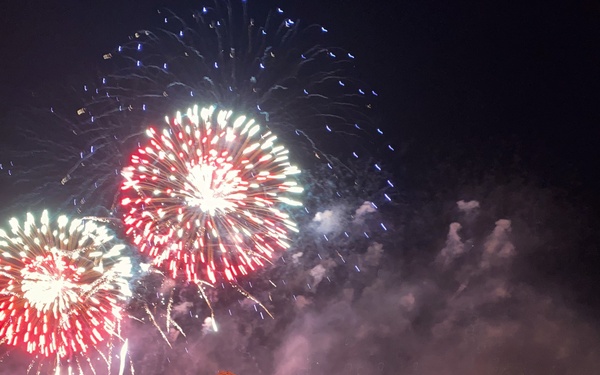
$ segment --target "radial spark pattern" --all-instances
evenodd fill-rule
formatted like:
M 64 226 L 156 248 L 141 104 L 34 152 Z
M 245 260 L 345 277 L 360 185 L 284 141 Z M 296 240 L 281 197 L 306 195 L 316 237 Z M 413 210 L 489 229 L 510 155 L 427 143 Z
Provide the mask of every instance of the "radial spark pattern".
M 120 202 L 125 209 L 124 219 L 128 233 L 141 251 L 153 258 L 156 265 L 166 267 L 173 278 L 183 275 L 186 280 L 194 282 L 205 281 L 215 282 L 219 275 L 232 280 L 255 269 L 269 259 L 275 251 L 289 248 L 289 233 L 296 230 L 296 225 L 280 207 L 284 205 L 301 205 L 289 196 L 303 191 L 291 177 L 300 171 L 288 161 L 288 149 L 275 143 L 277 137 L 269 131 L 263 132 L 255 121 L 241 116 L 233 120 L 231 111 L 215 111 L 214 107 L 199 110 L 196 106 L 183 115 L 178 113 L 174 119 L 166 119 L 170 127 L 158 133 L 152 127 L 146 131 L 151 140 L 131 156 L 131 165 L 124 170 L 123 197 Z
M 121 255 L 124 245 L 115 243 L 107 228 L 92 221 L 76 219 L 71 221 L 65 216 L 59 217 L 55 223 L 50 221 L 48 212 L 44 210 L 39 225 L 30 213 L 22 227 L 17 219 L 10 220 L 11 234 L 0 229 L 0 250 L 2 254 L 0 261 L 0 336 L 6 345 L 25 347 L 29 353 L 58 360 L 81 357 L 115 335 L 122 316 L 122 303 L 130 294 L 127 280 L 131 275 L 130 258 Z
M 82 82 L 65 84 L 69 89 L 45 94 L 40 100 L 49 111 L 36 113 L 40 118 L 31 121 L 45 125 L 36 130 L 23 127 L 26 136 L 35 141 L 35 152 L 14 150 L 16 166 L 9 166 L 15 183 L 23 182 L 22 191 L 32 193 L 26 198 L 32 202 L 62 204 L 60 208 L 97 216 L 103 208 L 111 212 L 117 207 L 115 193 L 122 182 L 120 173 L 149 124 L 164 116 L 198 103 L 226 108 L 253 118 L 277 133 L 307 171 L 326 166 L 329 180 L 360 178 L 352 164 L 358 162 L 365 163 L 378 174 L 394 151 L 390 140 L 378 126 L 377 93 L 358 79 L 355 55 L 336 46 L 338 33 L 323 26 L 291 18 L 293 14 L 279 8 L 269 11 L 258 2 L 235 0 L 209 0 L 194 5 L 194 10 L 177 15 L 167 10 L 159 10 L 155 24 L 124 39 L 122 43 L 104 54 L 99 67 L 100 75 Z M 389 200 L 377 191 L 370 199 L 376 203 Z

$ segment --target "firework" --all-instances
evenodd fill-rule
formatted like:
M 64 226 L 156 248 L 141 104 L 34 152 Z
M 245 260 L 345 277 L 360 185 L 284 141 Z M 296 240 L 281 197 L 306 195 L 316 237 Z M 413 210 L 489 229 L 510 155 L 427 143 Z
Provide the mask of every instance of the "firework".
M 54 222 L 50 221 L 48 211 L 43 211 L 39 224 L 30 213 L 22 227 L 16 218 L 10 219 L 11 233 L 0 230 L 0 312 L 0 335 L 4 344 L 13 347 L 21 347 L 34 356 L 51 361 L 58 368 L 63 361 L 72 360 L 78 363 L 83 360 L 87 362 L 92 349 L 98 352 L 103 345 L 108 345 L 118 333 L 123 303 L 129 295 L 128 279 L 131 275 L 130 259 L 121 255 L 125 245 L 116 243 L 106 227 L 98 225 L 94 221 L 75 219 L 70 221 L 66 216 L 61 216 Z
M 99 211 L 90 212 L 89 208 L 112 210 L 118 206 L 115 194 L 121 183 L 121 172 L 132 150 L 137 148 L 147 126 L 163 116 L 197 104 L 212 105 L 246 114 L 276 132 L 306 169 L 325 164 L 333 178 L 354 175 L 356 169 L 347 167 L 358 160 L 369 160 L 370 169 L 381 168 L 374 164 L 393 149 L 383 142 L 383 132 L 374 125 L 373 107 L 378 95 L 356 79 L 354 54 L 334 46 L 331 33 L 324 27 L 291 19 L 280 9 L 253 15 L 254 10 L 245 1 L 216 1 L 182 18 L 166 10 L 159 11 L 160 28 L 141 30 L 131 35 L 128 41 L 105 53 L 100 76 L 77 84 L 68 84 L 77 91 L 56 94 L 45 104 L 51 111 L 38 120 L 45 128 L 27 134 L 28 138 L 39 139 L 34 156 L 30 151 L 17 161 L 15 180 L 31 186 L 30 179 L 51 180 L 41 185 L 46 193 L 33 195 L 32 199 L 59 201 L 87 214 L 100 215 Z M 45 134 L 50 126 L 56 126 L 55 131 Z M 369 155 L 377 155 L 371 162 Z
M 179 113 L 172 119 L 167 118 L 168 128 L 159 133 L 153 128 L 148 129 L 149 142 L 131 156 L 131 165 L 124 169 L 123 196 L 121 203 L 125 210 L 124 219 L 127 231 L 141 251 L 154 259 L 154 263 L 167 269 L 174 279 L 183 273 L 186 280 L 194 282 L 207 281 L 214 283 L 218 275 L 224 275 L 227 280 L 232 280 L 261 266 L 272 257 L 275 252 L 289 247 L 289 233 L 297 230 L 294 222 L 280 208 L 281 204 L 297 206 L 301 204 L 289 197 L 304 190 L 290 177 L 299 173 L 299 169 L 289 163 L 287 148 L 276 143 L 277 137 L 270 131 L 262 132 L 254 120 L 241 116 L 234 119 L 231 111 L 215 111 L 215 107 L 200 109 L 188 109 L 186 116 Z

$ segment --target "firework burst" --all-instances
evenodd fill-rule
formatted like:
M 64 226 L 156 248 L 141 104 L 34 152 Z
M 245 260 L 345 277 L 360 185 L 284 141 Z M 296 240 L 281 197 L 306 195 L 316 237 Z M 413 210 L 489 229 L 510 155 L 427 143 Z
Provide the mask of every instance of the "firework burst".
M 186 116 L 179 113 L 172 119 L 167 118 L 168 128 L 159 133 L 153 128 L 148 129 L 149 143 L 139 148 L 131 157 L 131 165 L 124 169 L 121 204 L 125 210 L 124 219 L 127 231 L 141 251 L 153 258 L 156 265 L 166 268 L 173 278 L 180 276 L 191 282 L 209 281 L 214 283 L 220 274 L 228 280 L 247 274 L 270 259 L 275 252 L 290 247 L 289 233 L 297 231 L 295 223 L 279 208 L 283 205 L 297 206 L 301 203 L 291 198 L 292 194 L 301 193 L 303 189 L 290 177 L 299 173 L 299 169 L 289 163 L 288 149 L 276 143 L 277 137 L 270 131 L 263 132 L 255 121 L 242 116 L 233 120 L 231 111 L 215 111 L 214 107 L 199 109 L 195 107 L 188 110 Z
M 130 258 L 122 256 L 124 245 L 116 243 L 106 227 L 98 225 L 94 221 L 75 219 L 70 221 L 66 216 L 60 216 L 55 223 L 50 221 L 48 212 L 44 211 L 38 224 L 32 215 L 28 214 L 25 223 L 21 226 L 17 219 L 10 220 L 11 233 L 0 230 L 0 249 L 2 253 L 0 260 L 0 336 L 5 345 L 24 348 L 42 362 L 49 361 L 58 368 L 65 361 L 77 362 L 90 363 L 89 355 L 93 350 L 110 362 L 110 356 L 106 356 L 102 348 L 109 348 L 112 340 L 118 333 L 124 302 L 130 295 L 128 280 L 131 275 Z
M 378 94 L 354 78 L 356 74 L 354 54 L 334 46 L 331 33 L 324 27 L 291 19 L 280 8 L 264 14 L 243 1 L 216 0 L 208 2 L 188 17 L 180 17 L 167 10 L 160 10 L 158 18 L 163 26 L 134 32 L 126 42 L 105 53 L 101 76 L 67 85 L 75 89 L 56 93 L 51 100 L 39 104 L 51 109 L 38 114 L 46 128 L 26 134 L 28 138 L 37 140 L 35 155 L 29 152 L 16 158 L 14 181 L 22 181 L 24 191 L 32 186 L 29 179 L 48 180 L 42 185 L 46 194 L 35 194 L 29 199 L 61 201 L 65 207 L 76 205 L 77 212 L 98 215 L 100 207 L 112 212 L 118 205 L 114 195 L 121 183 L 121 171 L 128 162 L 131 150 L 137 148 L 148 124 L 163 116 L 197 104 L 212 105 L 245 114 L 273 130 L 291 149 L 304 170 L 325 164 L 335 177 L 351 175 L 355 169 L 347 167 L 356 161 L 385 158 L 394 149 L 384 142 L 383 131 L 374 126 L 375 119 L 372 109 Z M 47 135 L 47 127 L 56 125 L 56 129 Z M 372 169 L 380 168 L 374 160 L 369 164 Z

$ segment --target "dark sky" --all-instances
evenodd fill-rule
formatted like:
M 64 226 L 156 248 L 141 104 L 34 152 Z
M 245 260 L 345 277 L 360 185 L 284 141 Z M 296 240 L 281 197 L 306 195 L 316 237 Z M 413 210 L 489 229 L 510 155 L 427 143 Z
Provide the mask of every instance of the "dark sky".
M 353 243 L 351 258 L 366 268 L 361 277 L 342 270 L 344 266 L 334 264 L 335 256 L 325 256 L 320 269 L 314 260 L 285 272 L 292 286 L 312 283 L 313 291 L 295 291 L 301 298 L 277 308 L 284 317 L 264 325 L 254 317 L 244 320 L 249 314 L 240 303 L 237 318 L 223 318 L 223 330 L 228 335 L 200 336 L 176 347 L 172 358 L 186 358 L 183 352 L 194 348 L 203 353 L 189 362 L 211 371 L 228 363 L 242 375 L 258 374 L 281 375 L 336 373 L 361 374 L 593 374 L 600 357 L 600 343 L 593 333 L 598 331 L 600 246 L 598 232 L 600 205 L 600 104 L 600 4 L 596 1 L 451 2 L 438 0 L 408 1 L 301 0 L 273 2 L 285 9 L 288 15 L 327 25 L 337 43 L 356 54 L 359 77 L 379 92 L 378 112 L 385 130 L 398 151 L 388 162 L 398 187 L 398 204 L 377 216 L 394 227 L 394 234 L 380 239 L 384 256 L 372 244 Z M 16 108 L 30 111 L 32 93 L 96 71 L 103 53 L 124 41 L 133 31 L 161 25 L 155 9 L 167 5 L 178 13 L 192 8 L 196 2 L 179 0 L 57 1 L 22 0 L 4 4 L 0 16 L 0 73 L 0 162 L 6 166 L 11 157 L 4 145 L 21 145 L 11 119 Z M 311 234 L 336 236 L 344 225 L 359 227 L 371 224 L 349 218 L 358 215 L 355 202 L 322 201 L 328 220 L 309 224 L 299 243 L 310 243 Z M 185 374 L 183 367 L 162 372 L 165 354 L 153 344 L 136 358 L 159 373 Z M 3 178 L 0 191 L 13 193 L 11 178 Z M 339 282 L 331 287 L 318 274 L 323 270 Z M 149 334 L 138 329 L 134 336 L 142 348 Z
M 542 153 L 558 162 L 576 164 L 587 183 L 598 178 L 594 164 L 597 154 L 594 145 L 599 136 L 597 124 L 600 116 L 596 108 L 599 52 L 596 47 L 600 33 L 598 25 L 599 7 L 596 2 L 525 2 L 521 4 L 428 1 L 363 3 L 336 0 L 324 2 L 311 1 L 279 3 L 292 15 L 330 26 L 335 40 L 358 55 L 362 78 L 383 93 L 381 107 L 385 120 L 400 142 L 408 140 L 444 143 L 471 137 L 486 142 L 509 139 L 511 143 L 519 143 L 523 153 Z M 128 1 L 89 2 L 70 0 L 58 2 L 26 1 L 6 4 L 2 13 L 2 48 L 4 55 L 0 67 L 4 73 L 1 82 L 2 111 L 28 102 L 27 93 L 46 84 L 58 84 L 67 77 L 92 71 L 100 64 L 101 53 L 110 50 L 133 31 L 157 25 L 156 9 L 167 4 L 178 12 L 190 8 L 194 2 Z

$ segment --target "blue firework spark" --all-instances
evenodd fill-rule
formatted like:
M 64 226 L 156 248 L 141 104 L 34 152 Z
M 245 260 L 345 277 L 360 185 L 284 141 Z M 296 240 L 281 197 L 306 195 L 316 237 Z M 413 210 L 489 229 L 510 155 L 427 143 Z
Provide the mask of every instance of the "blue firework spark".
M 103 54 L 105 74 L 79 87 L 81 104 L 68 108 L 64 105 L 53 113 L 68 132 L 70 158 L 63 149 L 61 159 L 68 166 L 59 179 L 69 192 L 67 202 L 79 207 L 104 207 L 110 211 L 114 206 L 121 171 L 131 151 L 138 147 L 145 129 L 176 110 L 197 104 L 229 109 L 252 117 L 276 132 L 291 149 L 303 168 L 323 165 L 334 173 L 353 176 L 357 173 L 352 164 L 368 159 L 372 170 L 381 170 L 380 164 L 371 158 L 374 150 L 393 151 L 384 147 L 383 131 L 374 126 L 372 110 L 378 94 L 355 79 L 354 55 L 333 45 L 326 27 L 290 18 L 280 9 L 273 10 L 260 20 L 253 18 L 246 1 L 216 1 L 183 17 L 166 10 L 157 11 L 163 26 L 152 30 L 141 30 L 131 35 L 126 42 Z M 380 194 L 379 199 L 384 200 L 390 198 Z

